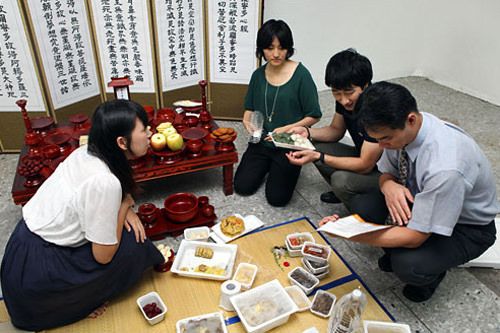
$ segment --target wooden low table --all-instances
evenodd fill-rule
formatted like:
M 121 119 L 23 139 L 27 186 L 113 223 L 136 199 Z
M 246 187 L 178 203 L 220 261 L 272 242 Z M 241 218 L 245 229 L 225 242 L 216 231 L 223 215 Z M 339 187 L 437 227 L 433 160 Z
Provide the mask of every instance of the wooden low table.
M 151 271 L 146 273 L 139 285 L 117 299 L 112 300 L 105 314 L 96 319 L 86 319 L 70 325 L 49 331 L 52 332 L 80 333 L 89 332 L 175 332 L 176 322 L 183 318 L 221 311 L 219 307 L 220 288 L 221 282 L 179 276 L 170 272 L 162 273 Z M 257 286 L 277 278 L 284 287 L 290 285 L 286 274 L 301 264 L 301 257 L 286 257 L 276 260 L 271 251 L 274 246 L 284 246 L 285 235 L 295 232 L 311 232 L 317 243 L 328 244 L 322 234 L 317 233 L 312 223 L 304 218 L 258 230 L 231 243 L 239 245 L 236 263 L 245 262 L 257 265 L 259 269 L 253 286 Z M 366 320 L 393 321 L 393 317 L 376 298 L 359 277 L 334 250 L 330 258 L 330 274 L 320 281 L 320 286 L 308 297 L 312 300 L 314 293 L 319 289 L 326 290 L 336 295 L 337 299 L 359 287 L 366 294 L 368 303 L 361 317 Z M 158 292 L 168 308 L 165 320 L 151 327 L 143 317 L 135 301 L 140 296 L 152 291 Z M 317 316 L 308 311 L 293 313 L 287 323 L 272 330 L 272 332 L 302 332 L 313 325 L 321 332 L 325 332 L 329 320 Z M 229 333 L 246 332 L 235 312 L 223 312 Z M 0 322 L 9 319 L 4 311 L 0 311 Z M 285 260 L 289 265 L 284 264 Z
M 159 163 L 159 157 L 151 152 L 146 156 L 138 160 L 131 163 L 135 176 L 136 181 L 141 182 L 168 177 L 172 176 L 215 168 L 222 167 L 223 171 L 223 191 L 225 195 L 231 195 L 233 192 L 233 166 L 238 160 L 238 154 L 235 148 L 230 151 L 218 149 L 218 144 L 208 136 L 204 140 L 201 156 L 192 158 L 189 157 L 189 153 L 185 150 L 179 155 L 179 159 L 172 163 Z M 20 205 L 24 205 L 36 192 L 39 186 L 33 187 L 25 187 L 24 184 L 26 179 L 18 173 L 16 168 L 16 173 L 13 184 L 11 193 L 15 204 Z M 23 147 L 19 158 L 18 167 L 21 162 L 22 158 L 27 155 L 27 147 Z M 76 149 L 76 141 L 72 140 L 70 144 Z M 217 124 L 213 121 L 212 128 L 217 128 Z

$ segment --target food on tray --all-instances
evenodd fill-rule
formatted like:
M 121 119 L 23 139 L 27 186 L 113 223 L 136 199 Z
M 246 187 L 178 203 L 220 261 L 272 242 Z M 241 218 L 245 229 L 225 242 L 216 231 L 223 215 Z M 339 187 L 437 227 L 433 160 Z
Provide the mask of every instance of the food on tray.
M 306 295 L 299 289 L 293 288 L 286 288 L 286 290 L 289 295 L 292 299 L 299 309 L 305 308 L 309 306 Z
M 298 134 L 284 133 L 273 133 L 272 136 L 274 141 L 280 143 L 297 146 L 299 147 L 306 148 L 314 148 L 311 145 L 310 141 L 306 138 Z
M 205 230 L 201 230 L 197 231 L 191 231 L 188 236 L 189 240 L 193 240 L 204 239 L 208 238 L 209 235 L 207 231 Z
M 209 135 L 214 139 L 223 142 L 229 142 L 234 140 L 236 136 L 236 131 L 232 128 L 219 128 L 215 130 Z
M 191 319 L 185 323 L 180 325 L 180 329 L 182 333 L 222 333 L 224 332 L 221 321 L 218 317 L 213 317 L 198 319 Z
M 213 256 L 213 250 L 207 247 L 203 247 L 199 246 L 201 247 L 196 247 L 195 252 L 195 256 L 207 259 L 211 259 Z
M 156 316 L 162 312 L 161 308 L 159 308 L 156 302 L 151 302 L 153 303 L 146 304 L 143 308 L 144 312 L 148 318 L 152 318 Z
M 313 241 L 313 239 L 308 235 L 304 234 L 302 235 L 295 235 L 288 237 L 289 242 L 291 246 L 296 247 L 303 245 L 305 241 Z
M 243 232 L 245 228 L 244 220 L 236 216 L 229 216 L 221 220 L 220 228 L 223 234 L 230 237 L 235 236 Z
M 295 269 L 290 275 L 291 279 L 292 278 L 298 283 L 303 286 L 307 289 L 313 287 L 316 282 L 311 275 L 306 272 L 305 270 L 299 269 Z
M 203 105 L 201 104 L 203 103 L 191 100 L 180 100 L 173 103 L 174 106 L 183 107 L 195 107 Z
M 325 259 L 329 258 L 328 257 L 329 252 L 327 249 L 327 248 L 319 246 L 319 245 L 312 244 L 308 244 L 304 246 L 303 252 L 311 255 Z
M 333 296 L 328 293 L 324 292 L 325 293 L 318 293 L 315 297 L 311 307 L 311 310 L 315 311 L 322 314 L 326 316 L 329 314 L 334 302 L 334 300 Z
M 270 320 L 278 316 L 281 311 L 280 307 L 274 300 L 270 299 L 263 298 L 248 306 L 242 307 L 241 311 L 243 316 L 250 326 L 257 326 Z
M 170 247 L 163 244 L 159 244 L 157 247 L 157 248 L 161 253 L 164 257 L 166 262 L 167 261 L 168 261 L 171 256 L 172 256 L 172 252 Z
M 327 264 L 329 263 L 322 263 L 316 262 L 312 260 L 305 259 L 310 266 L 314 269 L 317 269 L 322 268 L 329 265 Z
M 226 272 L 227 271 L 223 268 L 215 266 L 210 266 L 203 264 L 201 264 L 196 267 L 195 267 L 194 271 L 196 272 L 214 275 L 224 275 Z
M 240 268 L 238 269 L 234 279 L 242 284 L 248 284 L 252 282 L 255 271 L 251 266 L 240 266 Z

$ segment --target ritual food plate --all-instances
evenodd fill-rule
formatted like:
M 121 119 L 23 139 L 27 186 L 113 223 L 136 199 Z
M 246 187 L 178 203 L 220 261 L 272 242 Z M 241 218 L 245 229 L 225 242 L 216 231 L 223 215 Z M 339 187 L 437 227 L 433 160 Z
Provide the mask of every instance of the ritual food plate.
M 170 272 L 172 272 L 182 276 L 223 281 L 231 277 L 237 253 L 237 245 L 229 244 L 216 244 L 204 242 L 192 241 L 183 240 L 180 246 Z
M 218 223 L 211 228 L 213 232 L 210 236 L 215 242 L 221 244 L 230 242 L 246 234 L 263 226 L 265 224 L 260 219 L 253 215 L 249 215 L 244 217 L 238 214 L 233 215 L 242 219 L 244 223 L 244 227 L 242 231 L 235 234 L 229 234 L 225 233 L 221 230 L 221 226 L 222 222 Z
M 274 133 L 270 133 L 270 138 L 271 136 L 272 141 L 276 147 L 284 148 L 294 150 L 314 150 L 316 149 L 312 143 L 308 139 L 303 137 L 298 134 L 281 133 L 279 134 Z

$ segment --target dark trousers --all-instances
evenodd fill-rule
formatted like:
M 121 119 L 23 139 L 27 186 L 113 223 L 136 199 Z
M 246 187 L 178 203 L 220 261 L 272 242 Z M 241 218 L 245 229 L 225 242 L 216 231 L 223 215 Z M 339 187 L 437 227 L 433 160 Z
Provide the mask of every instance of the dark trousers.
M 494 221 L 484 226 L 457 224 L 455 227 L 451 236 L 445 236 L 433 234 L 419 247 L 414 249 L 404 248 L 384 248 L 384 251 L 389 254 L 391 258 L 392 268 L 395 274 L 405 283 L 418 286 L 430 285 L 438 279 L 439 275 L 449 269 L 465 263 L 473 259 L 478 257 L 494 244 L 496 237 L 496 231 L 495 222 Z
M 289 161 L 285 155 L 288 150 L 269 148 L 260 143 L 258 144 L 249 144 L 247 149 L 243 155 L 235 174 L 234 183 L 235 192 L 241 195 L 250 195 L 256 192 L 264 181 L 267 174 L 265 193 L 268 203 L 276 207 L 284 206 L 289 202 L 292 196 L 302 167 L 290 164 Z

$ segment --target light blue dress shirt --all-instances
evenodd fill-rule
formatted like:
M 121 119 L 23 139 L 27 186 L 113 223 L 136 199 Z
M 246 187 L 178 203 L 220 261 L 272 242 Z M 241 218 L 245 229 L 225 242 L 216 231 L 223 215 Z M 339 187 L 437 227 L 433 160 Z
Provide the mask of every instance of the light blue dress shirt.
M 422 232 L 451 236 L 455 224 L 485 225 L 491 222 L 500 210 L 500 204 L 497 199 L 495 180 L 490 163 L 476 142 L 462 129 L 452 124 L 447 123 L 428 113 L 422 112 L 423 122 L 415 140 L 406 146 L 406 150 L 409 156 L 409 173 L 406 185 L 414 196 L 414 202 L 412 210 L 412 216 L 407 227 Z M 391 150 L 385 149 L 378 163 L 380 172 L 398 176 L 398 161 L 400 150 Z

